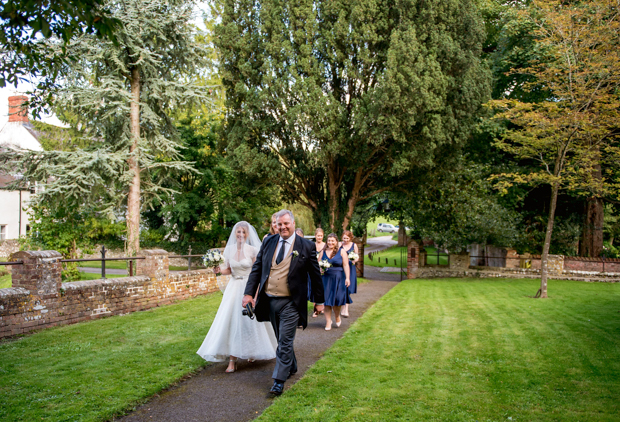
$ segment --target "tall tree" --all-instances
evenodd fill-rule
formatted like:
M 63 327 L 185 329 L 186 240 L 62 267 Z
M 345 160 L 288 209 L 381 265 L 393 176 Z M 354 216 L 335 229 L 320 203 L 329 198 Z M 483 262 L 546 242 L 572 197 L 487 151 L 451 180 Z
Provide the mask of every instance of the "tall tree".
M 618 120 L 620 116 L 620 101 L 617 94 L 620 84 L 620 55 L 618 47 L 620 36 L 620 2 L 616 0 L 596 0 L 571 2 L 555 1 L 534 1 L 531 8 L 524 11 L 525 18 L 535 25 L 535 39 L 546 55 L 544 62 L 532 62 L 529 67 L 516 71 L 533 77 L 534 81 L 525 85 L 524 89 L 536 89 L 542 85 L 550 91 L 550 98 L 539 102 L 525 102 L 510 99 L 494 101 L 493 105 L 504 110 L 500 115 L 516 126 L 505 134 L 496 145 L 523 160 L 538 162 L 540 170 L 529 173 L 512 173 L 499 175 L 501 188 L 516 183 L 550 184 L 551 188 L 550 208 L 542 257 L 541 286 L 537 295 L 547 298 L 548 258 L 558 194 L 561 188 L 587 196 L 617 195 L 617 183 L 608 177 L 612 167 L 617 166 L 620 158 Z M 599 173 L 600 168 L 609 169 Z
M 437 150 L 443 145 L 458 144 L 466 138 L 480 104 L 489 95 L 488 72 L 480 59 L 484 29 L 474 2 L 463 0 L 432 2 L 405 0 L 390 2 L 375 0 L 300 0 L 286 1 L 226 0 L 221 24 L 217 29 L 223 82 L 227 89 L 229 111 L 226 128 L 229 144 L 244 171 L 260 175 L 281 186 L 286 200 L 303 204 L 313 211 L 315 223 L 338 230 L 349 226 L 357 202 L 410 181 L 410 171 L 432 165 Z
M 207 56 L 203 45 L 196 40 L 196 28 L 191 24 L 193 5 L 192 0 L 110 0 L 105 3 L 113 17 L 120 21 L 112 41 L 84 34 L 66 44 L 50 44 L 59 51 L 65 49 L 79 59 L 60 69 L 66 83 L 58 94 L 57 102 L 75 115 L 93 143 L 90 149 L 67 152 L 22 153 L 22 159 L 15 165 L 25 169 L 26 178 L 50 182 L 38 200 L 82 203 L 90 200 L 108 208 L 126 206 L 127 252 L 132 255 L 139 251 L 140 208 L 155 196 L 171 192 L 162 185 L 166 179 L 178 172 L 192 171 L 190 164 L 179 160 L 181 144 L 169 114 L 170 109 L 207 96 L 206 89 L 195 82 L 203 68 Z
M 455 163 L 450 171 L 437 171 L 422 177 L 417 188 L 404 194 L 390 196 L 391 207 L 402 210 L 402 219 L 412 230 L 412 235 L 417 239 L 431 239 L 440 247 L 457 253 L 464 250 L 472 243 L 508 247 L 516 246 L 519 238 L 518 225 L 520 217 L 516 212 L 508 209 L 501 204 L 490 183 L 486 180 L 487 168 L 463 159 Z
M 56 85 L 57 66 L 75 58 L 65 51 L 60 54 L 52 54 L 45 44 L 38 42 L 41 36 L 49 38 L 54 37 L 64 44 L 78 34 L 85 33 L 94 34 L 101 38 L 113 39 L 113 33 L 118 21 L 111 16 L 104 4 L 106 0 L 14 0 L 0 2 L 0 88 L 10 84 L 16 86 L 21 82 L 30 82 L 39 78 L 38 84 L 41 89 L 38 93 L 47 91 Z M 36 115 L 51 101 L 53 97 L 36 95 L 30 97 L 30 109 Z
M 177 191 L 170 196 L 160 201 L 154 201 L 153 209 L 145 211 L 149 228 L 155 229 L 165 237 L 177 239 L 175 250 L 186 249 L 189 243 L 201 242 L 205 246 L 218 244 L 228 238 L 230 228 L 239 220 L 245 220 L 258 227 L 266 222 L 275 208 L 281 205 L 277 189 L 261 180 L 249 179 L 244 174 L 234 171 L 228 163 L 225 149 L 219 147 L 224 110 L 220 109 L 218 114 L 205 107 L 179 117 L 177 121 L 177 126 L 185 147 L 181 150 L 184 160 L 192 163 L 197 171 L 167 182 L 166 186 Z

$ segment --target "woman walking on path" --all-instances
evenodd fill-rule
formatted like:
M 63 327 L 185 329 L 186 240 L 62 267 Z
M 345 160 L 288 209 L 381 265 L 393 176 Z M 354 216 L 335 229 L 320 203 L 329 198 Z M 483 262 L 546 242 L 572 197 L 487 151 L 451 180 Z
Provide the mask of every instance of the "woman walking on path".
M 276 220 L 276 213 L 275 213 L 271 215 L 271 220 L 269 232 L 263 237 L 263 240 L 269 236 L 280 233 L 279 232 L 279 231 Z
M 348 259 L 348 255 L 352 252 L 359 255 L 359 251 L 357 245 L 353 241 L 353 235 L 351 231 L 345 230 L 342 236 L 342 249 L 346 252 L 347 256 L 347 260 L 350 265 L 350 279 L 351 283 L 348 288 L 349 294 L 353 294 L 357 293 L 357 285 L 356 264 L 359 258 L 354 260 Z M 341 315 L 348 318 L 349 316 L 349 303 L 345 303 L 344 308 L 343 307 Z
M 326 246 L 326 242 L 323 242 L 324 236 L 324 230 L 318 227 L 315 231 L 315 243 L 317 254 L 317 258 L 319 261 L 323 250 Z M 316 309 L 316 303 L 314 306 L 314 311 L 311 317 L 315 318 L 323 312 L 318 312 Z M 311 292 L 309 289 L 309 302 L 315 303 Z
M 326 244 L 323 240 L 324 240 L 324 233 L 323 229 L 319 228 L 318 227 L 315 231 L 315 244 L 317 252 L 317 253 L 321 252 L 325 248 Z
M 261 243 L 255 230 L 249 223 L 242 221 L 235 225 L 223 254 L 225 261 L 221 268 L 215 267 L 215 273 L 220 272 L 225 275 L 231 274 L 230 280 L 223 290 L 223 298 L 214 320 L 203 343 L 197 352 L 204 359 L 211 362 L 222 362 L 229 358 L 229 365 L 225 372 L 235 372 L 238 358 L 252 360 L 270 360 L 276 357 L 277 340 L 272 326 L 265 322 L 260 322 L 243 315 L 240 305 L 242 301 L 248 277 L 259 250 Z
M 342 306 L 351 302 L 348 288 L 350 284 L 350 267 L 348 263 L 348 257 L 344 249 L 338 247 L 338 239 L 335 233 L 330 233 L 327 238 L 327 245 L 321 256 L 319 261 L 327 261 L 331 266 L 324 271 L 323 279 L 325 302 L 325 311 L 326 323 L 325 330 L 331 330 L 332 326 L 331 311 L 333 307 L 335 318 L 335 324 L 338 328 L 341 324 L 340 312 Z

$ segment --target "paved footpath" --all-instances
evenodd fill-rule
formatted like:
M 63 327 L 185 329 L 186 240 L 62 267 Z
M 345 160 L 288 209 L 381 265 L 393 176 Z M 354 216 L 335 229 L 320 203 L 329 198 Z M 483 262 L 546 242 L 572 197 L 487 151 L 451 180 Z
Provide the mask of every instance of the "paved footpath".
M 274 400 L 267 398 L 267 393 L 273 382 L 271 378 L 275 360 L 250 363 L 239 360 L 237 372 L 230 374 L 224 373 L 228 362 L 212 364 L 190 378 L 152 398 L 151 400 L 120 420 L 127 422 L 146 421 L 186 422 L 199 421 L 250 421 L 260 415 Z M 295 349 L 298 362 L 299 372 L 285 383 L 285 389 L 289 388 L 304 375 L 305 371 L 322 357 L 323 353 L 371 306 L 394 286 L 400 277 L 382 273 L 382 278 L 358 286 L 358 293 L 352 296 L 354 302 L 350 307 L 350 318 L 342 318 L 343 322 L 340 328 L 333 327 L 331 331 L 324 331 L 325 321 L 323 315 L 316 318 L 309 317 L 308 329 L 304 330 L 298 329 L 295 342 Z M 192 349 L 187 353 L 196 353 Z

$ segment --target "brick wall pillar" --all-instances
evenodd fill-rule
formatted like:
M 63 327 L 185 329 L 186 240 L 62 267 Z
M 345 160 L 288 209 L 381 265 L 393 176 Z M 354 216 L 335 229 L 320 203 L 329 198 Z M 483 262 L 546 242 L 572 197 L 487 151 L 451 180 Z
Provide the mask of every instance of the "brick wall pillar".
M 419 247 L 418 262 L 418 266 L 420 267 L 424 267 L 426 264 L 426 255 L 427 255 L 426 251 L 422 246 L 420 249 Z
M 162 249 L 144 249 L 139 251 L 138 256 L 146 258 L 144 259 L 136 260 L 136 275 L 144 275 L 150 277 L 152 280 L 163 281 L 167 280 L 169 276 L 169 263 L 168 252 Z
M 562 275 L 564 268 L 564 257 L 561 255 L 548 255 L 548 275 L 558 276 Z
M 29 290 L 31 294 L 42 298 L 53 297 L 58 297 L 61 286 L 62 255 L 56 251 L 20 251 L 10 255 L 10 261 L 23 261 L 23 265 L 18 265 L 12 266 L 12 287 L 20 287 Z
M 353 242 L 357 245 L 358 249 L 359 258 L 356 264 L 356 273 L 357 277 L 364 277 L 364 247 L 365 243 L 364 241 L 365 237 L 360 238 L 356 236 L 353 240 Z
M 449 268 L 456 270 L 468 270 L 470 263 L 470 256 L 469 252 L 465 251 L 458 254 L 449 254 Z
M 420 248 L 418 243 L 414 240 L 410 240 L 407 245 L 407 277 L 410 279 L 415 278 L 419 267 L 419 262 Z

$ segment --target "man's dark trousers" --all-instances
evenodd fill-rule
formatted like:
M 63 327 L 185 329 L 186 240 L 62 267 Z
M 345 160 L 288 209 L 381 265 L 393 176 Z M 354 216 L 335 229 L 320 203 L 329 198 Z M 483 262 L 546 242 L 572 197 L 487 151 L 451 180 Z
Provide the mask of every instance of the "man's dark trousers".
M 297 328 L 299 321 L 299 313 L 290 297 L 269 297 L 270 309 L 270 320 L 278 340 L 278 346 L 276 352 L 276 363 L 272 378 L 281 382 L 286 381 L 290 373 L 297 373 L 297 363 L 293 346 Z

